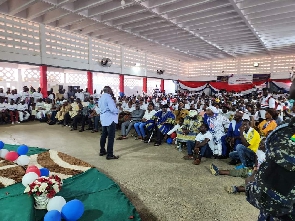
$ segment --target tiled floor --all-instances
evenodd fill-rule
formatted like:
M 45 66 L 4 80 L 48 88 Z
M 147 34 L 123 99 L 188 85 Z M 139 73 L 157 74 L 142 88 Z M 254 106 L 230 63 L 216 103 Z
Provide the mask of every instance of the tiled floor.
M 115 141 L 115 154 L 120 155 L 120 159 L 108 161 L 103 157 L 98 157 L 100 133 L 91 134 L 89 130 L 82 133 L 76 131 L 72 131 L 68 128 L 55 125 L 50 126 L 44 123 L 32 122 L 34 123 L 24 123 L 17 125 L 0 125 L 0 140 L 10 144 L 26 144 L 30 146 L 55 149 L 81 159 L 94 165 L 101 171 L 105 173 L 118 183 L 136 207 L 144 221 L 190 221 L 194 220 L 207 221 L 215 220 L 226 221 L 252 221 L 257 220 L 258 210 L 251 206 L 246 200 L 244 194 L 230 195 L 224 190 L 224 186 L 241 184 L 245 181 L 241 178 L 214 176 L 210 174 L 209 167 L 213 161 L 217 166 L 225 168 L 232 168 L 223 161 L 219 160 L 208 159 L 197 166 L 191 164 L 191 161 L 186 161 L 182 159 L 183 153 L 177 151 L 174 146 L 165 144 L 159 147 L 155 147 L 151 144 L 145 144 L 131 137 L 127 140 L 119 141 Z

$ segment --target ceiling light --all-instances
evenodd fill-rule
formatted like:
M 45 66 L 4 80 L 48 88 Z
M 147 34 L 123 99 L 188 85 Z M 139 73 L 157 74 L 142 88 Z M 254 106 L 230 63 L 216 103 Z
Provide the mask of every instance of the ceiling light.
M 140 66 L 140 63 L 135 63 L 135 66 L 138 67 Z

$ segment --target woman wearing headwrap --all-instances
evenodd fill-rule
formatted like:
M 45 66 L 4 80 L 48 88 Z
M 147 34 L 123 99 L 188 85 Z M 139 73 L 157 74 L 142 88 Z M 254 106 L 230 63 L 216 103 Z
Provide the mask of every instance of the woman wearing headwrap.
M 258 126 L 258 131 L 263 137 L 267 137 L 270 132 L 274 130 L 277 126 L 277 124 L 275 120 L 273 119 L 276 114 L 276 110 L 272 109 L 267 109 L 265 115 L 265 120 L 262 121 Z

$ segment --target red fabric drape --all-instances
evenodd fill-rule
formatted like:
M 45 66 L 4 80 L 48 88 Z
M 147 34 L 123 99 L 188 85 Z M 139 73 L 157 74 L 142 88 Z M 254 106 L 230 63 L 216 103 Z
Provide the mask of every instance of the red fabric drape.
M 271 79 L 271 81 L 281 82 L 286 83 L 291 83 L 291 80 L 289 79 Z
M 251 84 L 246 84 L 234 85 L 230 85 L 226 82 L 210 82 L 209 84 L 216 89 L 221 90 L 232 91 L 239 92 L 249 90 L 256 86 L 261 85 L 267 82 L 263 81 L 256 81 L 258 82 L 254 82 Z
M 206 84 L 208 83 L 206 82 L 202 81 L 204 82 L 190 81 L 183 81 L 179 80 L 179 84 L 180 83 L 188 87 L 193 88 L 197 88 L 205 85 Z

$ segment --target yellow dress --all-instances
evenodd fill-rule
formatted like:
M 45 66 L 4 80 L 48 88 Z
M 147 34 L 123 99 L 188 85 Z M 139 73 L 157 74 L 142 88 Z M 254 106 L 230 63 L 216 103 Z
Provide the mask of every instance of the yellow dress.
M 62 106 L 60 110 L 59 112 L 58 110 L 56 117 L 58 120 L 59 121 L 65 120 L 64 119 L 64 117 L 67 112 L 69 112 L 69 111 L 71 107 L 71 105 L 69 104 L 66 106 Z
M 183 110 L 178 111 L 180 110 L 176 110 L 172 113 L 175 115 L 175 120 L 176 124 L 178 124 L 181 117 L 182 118 L 184 119 L 189 113 L 189 111 L 185 109 L 181 109 Z
M 275 120 L 267 121 L 268 120 L 264 120 L 258 125 L 258 129 L 260 134 L 265 137 L 267 136 L 269 132 L 273 131 L 277 126 L 277 124 Z

